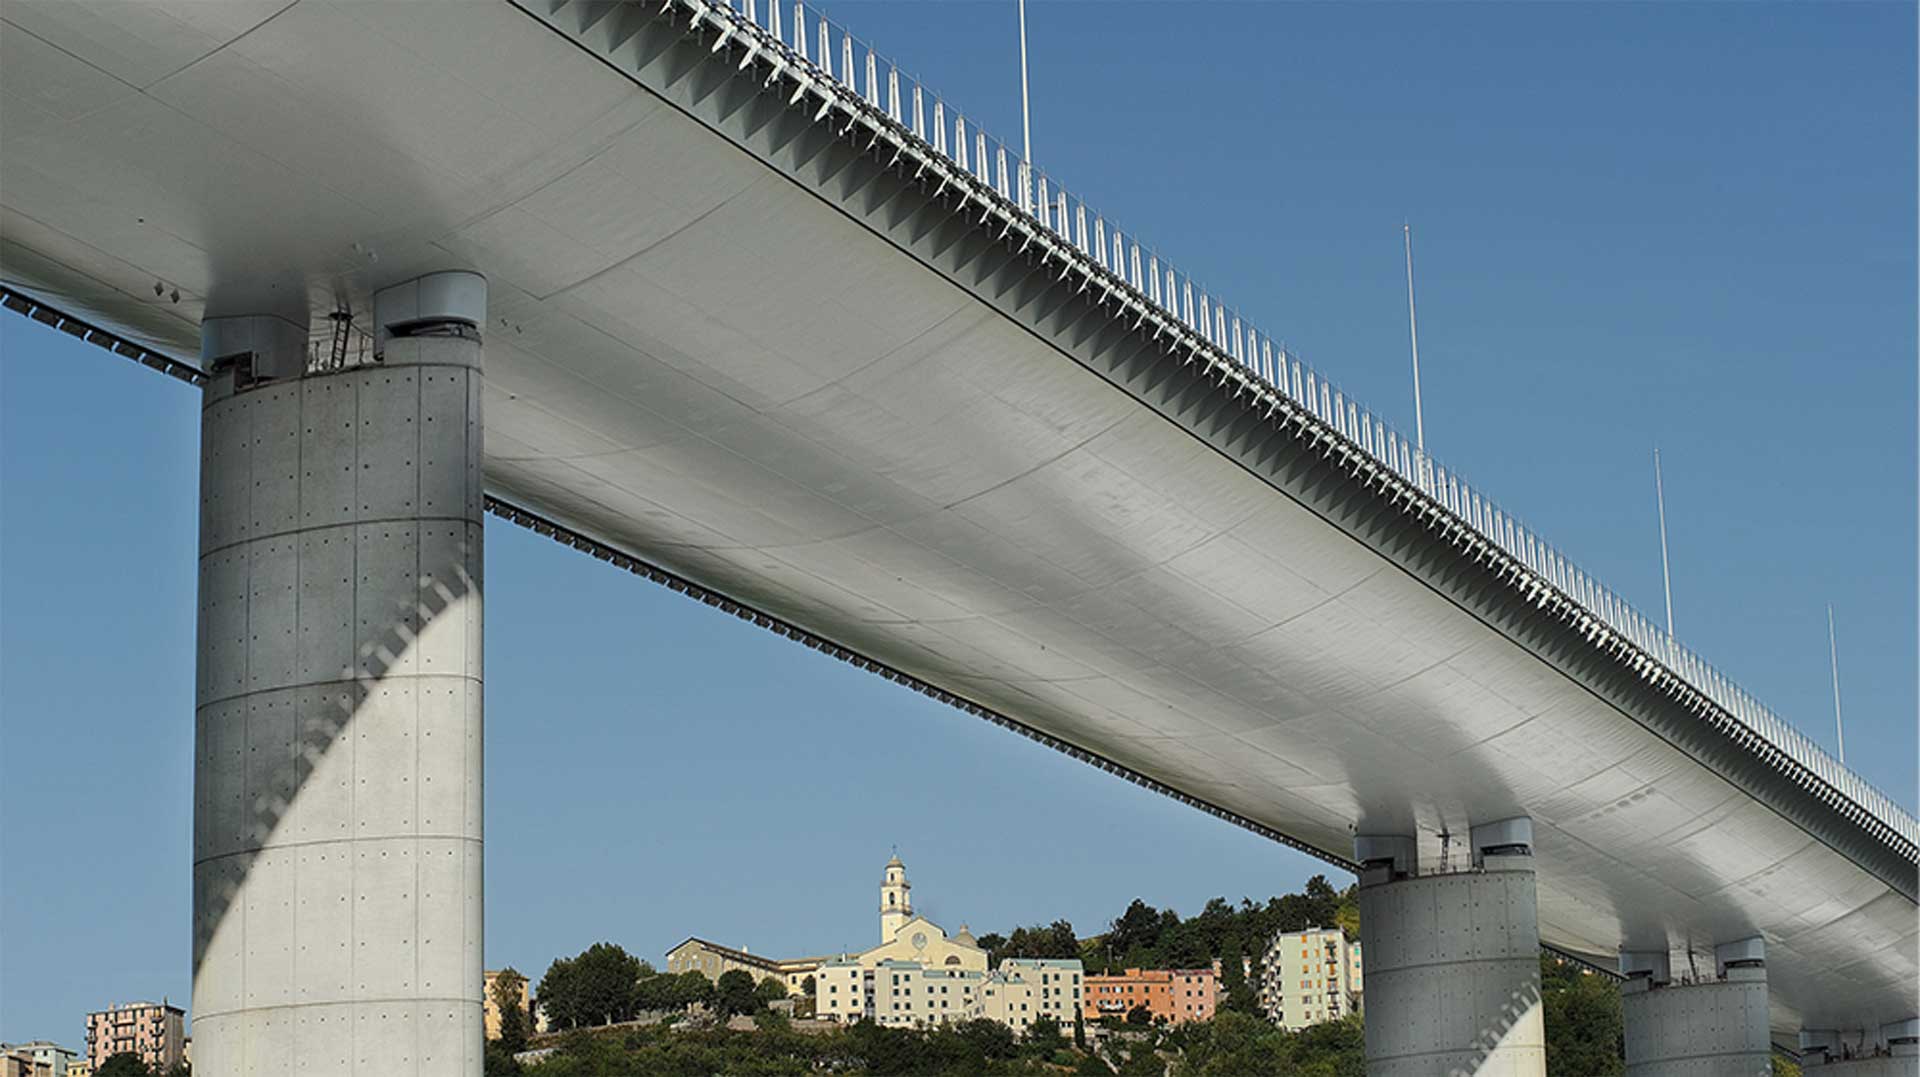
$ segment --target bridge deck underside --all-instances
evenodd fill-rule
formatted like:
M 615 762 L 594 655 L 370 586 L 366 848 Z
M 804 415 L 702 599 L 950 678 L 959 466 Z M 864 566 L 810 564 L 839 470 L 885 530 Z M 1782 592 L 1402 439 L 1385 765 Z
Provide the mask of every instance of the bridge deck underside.
M 855 216 L 511 5 L 186 4 L 115 8 L 16 0 L 4 9 L 0 247 L 6 277 L 174 352 L 192 352 L 200 313 L 320 309 L 416 271 L 468 265 L 490 276 L 487 477 L 490 489 L 897 667 L 1340 856 L 1356 828 L 1434 833 L 1523 810 L 1535 819 L 1543 939 L 1583 953 L 1766 934 L 1777 1029 L 1890 1020 L 1916 1012 L 1914 902 L 1193 432 L 1206 415 L 1153 408 L 1069 355 L 1053 329 L 1006 315 L 989 280 L 959 282 L 866 227 Z M 151 295 L 155 280 L 185 293 L 179 303 Z

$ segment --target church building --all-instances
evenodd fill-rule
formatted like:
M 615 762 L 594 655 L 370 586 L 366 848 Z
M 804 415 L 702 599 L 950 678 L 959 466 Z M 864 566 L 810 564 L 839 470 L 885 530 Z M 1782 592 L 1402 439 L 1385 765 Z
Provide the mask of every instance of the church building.
M 884 961 L 912 961 L 934 969 L 953 969 L 986 973 L 988 957 L 964 923 L 957 934 L 950 936 L 938 924 L 913 912 L 910 883 L 907 879 L 903 862 L 895 855 L 886 864 L 880 890 L 880 945 L 856 955 L 848 955 L 862 967 L 874 968 Z
M 830 997 L 840 1001 L 839 1013 L 850 1013 L 846 1000 L 858 996 L 864 1001 L 870 994 L 863 978 L 886 963 L 909 962 L 945 973 L 973 973 L 975 980 L 987 974 L 988 957 L 964 924 L 951 936 L 939 925 L 913 911 L 911 887 L 901 860 L 895 855 L 885 865 L 879 893 L 880 943 L 867 951 L 823 957 L 772 959 L 696 937 L 685 940 L 667 953 L 667 972 L 700 971 L 716 981 L 722 972 L 738 968 L 760 979 L 779 979 L 794 996 L 804 993 L 805 980 L 814 977 L 821 1014 L 832 1012 L 827 1003 Z

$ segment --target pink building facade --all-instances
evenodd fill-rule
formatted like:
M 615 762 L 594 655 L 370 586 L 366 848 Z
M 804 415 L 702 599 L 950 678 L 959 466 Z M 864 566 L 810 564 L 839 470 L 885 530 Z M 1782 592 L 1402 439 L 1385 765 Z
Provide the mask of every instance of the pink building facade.
M 115 1005 L 87 1016 L 86 1056 L 96 1070 L 115 1054 L 130 1053 L 137 1055 L 152 1068 L 164 1072 L 183 1061 L 185 1052 L 184 1011 L 167 1003 L 136 1002 Z

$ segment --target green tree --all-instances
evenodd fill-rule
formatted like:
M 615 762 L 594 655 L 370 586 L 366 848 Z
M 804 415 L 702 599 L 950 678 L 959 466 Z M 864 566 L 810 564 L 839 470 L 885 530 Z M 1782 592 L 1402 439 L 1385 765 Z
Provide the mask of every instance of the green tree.
M 778 977 L 768 977 L 759 981 L 754 990 L 754 995 L 757 1002 L 756 1009 L 763 1009 L 775 1002 L 788 998 L 790 993 Z
M 715 984 L 714 1009 L 722 1018 L 740 1014 L 748 1014 L 760 1009 L 762 1005 L 756 994 L 756 985 L 753 975 L 741 969 L 731 969 L 721 974 Z
M 575 957 L 556 959 L 541 982 L 538 993 L 550 1021 L 557 1029 L 570 1029 L 631 1020 L 637 1010 L 637 988 L 644 964 L 616 944 L 597 943 Z
M 1017 1045 L 1012 1030 L 1005 1025 L 995 1021 L 979 1018 L 957 1025 L 955 1033 L 985 1060 L 1002 1060 L 1014 1057 L 1017 1052 Z
M 1047 1059 L 1066 1047 L 1066 1040 L 1062 1033 L 1059 1021 L 1049 1016 L 1041 1016 L 1033 1021 L 1028 1028 L 1025 1039 L 1026 1052 L 1042 1059 Z
M 687 971 L 671 977 L 674 982 L 668 996 L 673 1007 L 683 1009 L 694 1005 L 711 1003 L 715 995 L 715 984 L 698 971 Z
M 528 1016 L 523 999 L 526 978 L 510 965 L 496 976 L 492 991 L 494 1003 L 500 1015 L 499 1034 L 496 1038 L 502 1049 L 510 1055 L 525 1050 L 530 1030 Z
M 1112 922 L 1107 941 L 1110 951 L 1116 955 L 1125 954 L 1137 948 L 1150 949 L 1158 945 L 1163 931 L 1168 925 L 1160 911 L 1136 897 L 1121 915 Z M 1174 921 L 1178 922 L 1178 915 L 1168 910 Z
M 152 1070 L 140 1055 L 130 1052 L 119 1052 L 108 1057 L 95 1072 L 95 1077 L 153 1077 Z
M 754 1022 L 757 1030 L 764 1033 L 773 1032 L 785 1032 L 791 1030 L 791 1019 L 785 1014 L 778 1011 L 763 1008 L 754 1014 Z
M 1052 924 L 1043 926 L 1018 927 L 1002 942 L 998 936 L 988 935 L 979 940 L 988 951 L 990 964 L 997 964 L 1005 958 L 1047 958 L 1074 959 L 1083 957 L 1080 943 L 1070 922 L 1056 919 Z M 998 946 L 986 947 L 987 940 L 993 940 Z
M 1074 1071 L 1074 1077 L 1112 1077 L 1113 1071 L 1101 1057 L 1095 1052 L 1089 1052 L 1080 1057 Z
M 1124 1022 L 1129 1025 L 1140 1026 L 1150 1026 L 1154 1020 L 1149 1006 L 1140 1003 L 1127 1012 Z
M 1119 1077 L 1165 1077 L 1168 1063 L 1160 1056 L 1152 1038 L 1128 1045 L 1126 1056 L 1118 1068 Z
M 1239 938 L 1235 937 L 1229 940 L 1223 948 L 1221 959 L 1223 968 L 1221 980 L 1224 993 L 1222 1008 L 1238 1013 L 1252 1015 L 1257 1011 L 1257 993 L 1248 980 Z
M 511 1052 L 504 1049 L 498 1040 L 486 1043 L 483 1055 L 483 1077 L 519 1077 L 523 1070 Z
M 662 1011 L 675 1008 L 678 1004 L 674 997 L 678 976 L 656 974 L 641 979 L 635 984 L 635 1011 L 641 1013 Z
M 803 978 L 801 986 L 804 994 L 807 998 L 813 998 L 817 997 L 817 982 L 814 975 L 810 974 Z
M 1572 963 L 1544 955 L 1541 959 L 1542 1004 L 1547 1050 L 1548 1077 L 1614 1077 L 1625 1072 L 1623 1049 L 1623 1022 L 1618 986 L 1609 978 L 1588 972 Z

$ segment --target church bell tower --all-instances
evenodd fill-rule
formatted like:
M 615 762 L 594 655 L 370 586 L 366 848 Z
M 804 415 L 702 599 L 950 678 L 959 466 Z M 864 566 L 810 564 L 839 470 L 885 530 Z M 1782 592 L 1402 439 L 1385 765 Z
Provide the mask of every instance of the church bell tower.
M 900 928 L 904 927 L 912 918 L 910 891 L 911 885 L 907 880 L 903 864 L 896 854 L 887 862 L 881 887 L 880 922 L 882 944 L 892 942 Z

